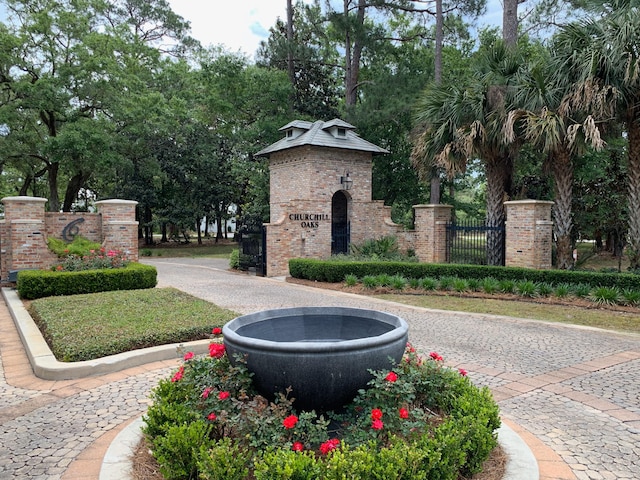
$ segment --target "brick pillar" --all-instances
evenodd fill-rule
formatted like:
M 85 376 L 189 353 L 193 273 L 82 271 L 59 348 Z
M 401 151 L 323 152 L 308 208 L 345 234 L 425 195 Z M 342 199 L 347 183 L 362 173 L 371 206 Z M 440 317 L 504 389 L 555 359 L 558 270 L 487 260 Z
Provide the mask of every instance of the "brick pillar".
M 96 202 L 97 211 L 102 216 L 102 226 L 103 246 L 108 250 L 117 250 L 123 252 L 129 260 L 138 261 L 138 223 L 135 219 L 135 213 L 136 201 L 114 199 L 110 200 L 105 200 Z
M 50 261 L 45 235 L 45 204 L 48 200 L 44 198 L 22 196 L 6 197 L 1 200 L 4 204 L 5 216 L 0 227 L 0 248 L 1 270 L 0 277 L 3 282 L 9 280 L 10 273 L 24 269 L 38 269 L 47 267 Z M 13 274 L 11 280 L 14 281 Z
M 504 203 L 506 211 L 506 231 L 505 266 L 539 269 L 548 269 L 552 267 L 552 229 L 553 225 L 551 213 L 553 201 L 522 200 L 520 201 L 509 201 Z
M 420 262 L 431 263 L 446 263 L 446 224 L 450 221 L 452 205 L 430 204 L 428 205 L 414 205 L 415 221 L 415 249 L 416 255 Z

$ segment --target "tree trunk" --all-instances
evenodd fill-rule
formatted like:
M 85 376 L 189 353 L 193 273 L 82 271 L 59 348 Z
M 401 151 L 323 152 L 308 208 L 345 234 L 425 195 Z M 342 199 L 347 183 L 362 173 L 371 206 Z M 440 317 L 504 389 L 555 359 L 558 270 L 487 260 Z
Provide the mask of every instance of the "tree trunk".
M 436 21 L 435 44 L 435 53 L 434 80 L 437 86 L 440 84 L 442 79 L 442 60 L 443 38 L 443 17 L 442 0 L 436 0 Z
M 201 226 L 202 220 L 203 219 L 200 218 L 196 219 L 197 242 L 200 246 L 202 243 L 202 237 Z
M 77 200 L 80 189 L 84 186 L 86 182 L 91 176 L 91 172 L 81 172 L 75 174 L 69 181 L 66 188 L 64 200 L 63 205 L 63 212 L 70 212 L 73 205 L 76 200 Z
M 294 46 L 293 14 L 293 9 L 292 0 L 287 0 L 287 68 L 290 81 L 295 90 L 296 80 L 294 60 L 294 54 L 293 50 Z
M 441 84 L 442 76 L 442 59 L 443 37 L 443 23 L 442 0 L 436 0 L 436 23 L 435 52 L 434 79 L 437 85 Z M 439 204 L 440 202 L 441 190 L 440 169 L 436 167 L 431 168 L 430 187 L 430 204 Z
M 517 45 L 518 33 L 518 4 L 523 0 L 503 0 L 503 39 L 506 45 L 510 47 L 514 47 Z
M 439 169 L 435 166 L 431 168 L 430 187 L 430 204 L 440 204 L 441 189 L 441 185 L 439 173 Z
M 573 167 L 570 155 L 568 151 L 563 149 L 556 152 L 551 159 L 554 178 L 555 190 L 555 201 L 553 209 L 554 221 L 554 231 L 556 239 L 557 255 L 557 268 L 562 269 L 567 269 L 571 268 L 573 264 L 572 251 L 573 251 L 571 234 L 572 232 L 572 196 L 573 174 Z
M 487 187 L 486 209 L 487 207 L 486 220 L 487 226 L 496 228 L 504 225 L 505 217 L 504 202 L 505 196 L 504 185 L 506 176 L 505 167 L 509 160 L 501 158 L 485 160 L 485 167 Z M 490 230 L 487 234 L 487 259 L 488 265 L 497 266 L 504 265 L 504 232 L 500 230 Z
M 635 270 L 640 269 L 640 126 L 638 123 L 639 118 L 634 118 L 627 123 L 628 127 L 628 192 L 627 209 L 628 207 L 628 236 L 630 241 L 629 250 L 630 269 Z
M 58 212 L 60 208 L 59 198 L 58 193 L 58 176 L 59 166 L 58 162 L 52 162 L 48 164 L 47 170 L 48 174 L 49 195 L 48 199 L 50 212 Z
M 347 107 L 355 105 L 357 101 L 358 82 L 361 56 L 363 47 L 362 41 L 358 38 L 364 25 L 365 12 L 366 8 L 366 0 L 358 0 L 358 4 L 356 16 L 356 25 L 351 29 L 349 18 L 349 10 L 350 0 L 345 0 L 343 2 L 346 27 L 345 38 L 345 103 Z

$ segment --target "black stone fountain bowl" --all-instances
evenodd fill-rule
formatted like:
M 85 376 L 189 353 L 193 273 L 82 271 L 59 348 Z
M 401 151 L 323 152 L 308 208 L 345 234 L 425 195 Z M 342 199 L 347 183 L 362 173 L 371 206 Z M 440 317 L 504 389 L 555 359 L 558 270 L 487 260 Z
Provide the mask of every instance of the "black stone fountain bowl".
M 365 388 L 372 377 L 369 370 L 390 370 L 401 361 L 408 338 L 408 325 L 402 318 L 388 313 L 373 310 L 341 307 L 300 307 L 262 311 L 238 317 L 223 326 L 224 343 L 231 362 L 235 365 L 237 353 L 244 356 L 257 391 L 269 399 L 291 387 L 290 397 L 296 398 L 293 404 L 297 411 L 310 410 L 321 412 L 339 409 L 352 401 L 359 389 Z

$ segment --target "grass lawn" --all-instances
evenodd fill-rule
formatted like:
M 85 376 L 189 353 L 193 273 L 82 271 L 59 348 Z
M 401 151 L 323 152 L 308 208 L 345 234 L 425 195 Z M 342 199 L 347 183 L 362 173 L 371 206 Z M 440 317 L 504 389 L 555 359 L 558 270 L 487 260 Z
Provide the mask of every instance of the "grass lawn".
M 136 349 L 163 344 L 189 341 L 208 338 L 212 328 L 221 326 L 238 315 L 235 313 L 172 288 L 120 291 L 59 297 L 51 297 L 35 300 L 28 307 L 29 312 L 37 323 L 57 360 L 70 362 L 92 359 Z
M 460 296 L 383 294 L 376 297 L 392 301 L 420 307 L 447 310 L 499 315 L 587 326 L 626 332 L 640 333 L 640 313 L 636 312 L 615 311 L 610 309 L 590 308 L 523 301 L 479 298 L 472 298 Z
M 139 255 L 141 258 L 148 257 L 199 257 L 204 256 L 218 258 L 228 258 L 232 250 L 238 248 L 238 244 L 228 240 L 221 240 L 217 243 L 207 238 L 202 244 L 198 244 L 195 240 L 188 244 L 181 244 L 174 242 L 164 243 L 160 243 L 150 246 L 146 246 L 142 244 L 139 247 Z

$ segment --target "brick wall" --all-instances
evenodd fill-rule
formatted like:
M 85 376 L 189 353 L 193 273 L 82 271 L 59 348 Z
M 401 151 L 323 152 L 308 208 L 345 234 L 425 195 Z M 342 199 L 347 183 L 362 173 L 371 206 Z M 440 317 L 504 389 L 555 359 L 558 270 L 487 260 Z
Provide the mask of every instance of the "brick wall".
M 65 213 L 45 212 L 46 199 L 42 198 L 18 196 L 2 198 L 5 208 L 5 218 L 0 224 L 0 281 L 8 281 L 10 272 L 23 269 L 35 269 L 48 268 L 57 261 L 57 257 L 47 248 L 47 238 L 51 236 L 62 239 L 66 228 L 68 238 L 78 234 L 103 245 L 107 249 L 119 250 L 125 252 L 130 260 L 138 261 L 137 236 L 137 223 L 135 219 L 135 202 L 123 200 L 108 200 L 96 203 L 99 213 Z
M 506 239 L 505 266 L 521 267 L 537 269 L 547 269 L 552 267 L 552 231 L 551 208 L 554 202 L 530 200 L 505 202 L 506 214 Z

